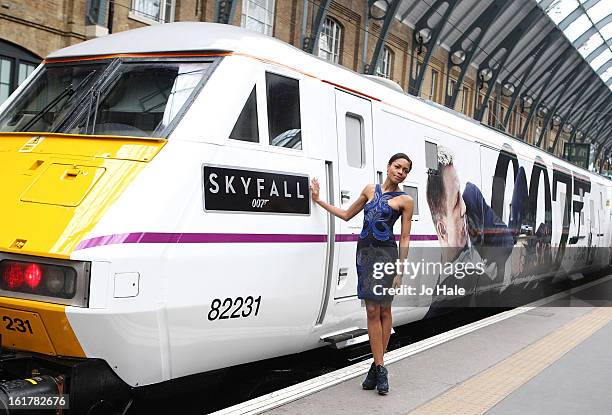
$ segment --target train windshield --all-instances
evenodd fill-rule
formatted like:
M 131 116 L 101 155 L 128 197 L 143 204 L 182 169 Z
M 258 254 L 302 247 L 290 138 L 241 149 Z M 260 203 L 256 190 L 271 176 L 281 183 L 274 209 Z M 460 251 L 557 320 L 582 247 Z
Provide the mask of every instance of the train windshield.
M 133 61 L 117 59 L 87 64 L 48 64 L 4 113 L 0 117 L 0 132 L 51 132 L 77 134 L 158 137 L 166 136 L 191 99 L 201 87 L 213 65 L 209 62 Z

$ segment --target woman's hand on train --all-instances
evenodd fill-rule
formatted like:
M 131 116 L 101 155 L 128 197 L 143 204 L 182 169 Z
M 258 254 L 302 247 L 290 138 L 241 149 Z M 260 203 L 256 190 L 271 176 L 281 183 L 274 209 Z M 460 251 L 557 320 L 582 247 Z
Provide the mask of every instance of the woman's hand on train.
M 320 188 L 319 183 L 317 178 L 313 178 L 311 181 L 311 185 L 310 186 L 312 198 L 314 202 L 318 202 L 319 200 L 319 194 Z
M 399 274 L 395 276 L 393 281 L 392 284 L 392 288 L 396 289 L 401 287 L 402 283 L 402 275 L 399 275 Z

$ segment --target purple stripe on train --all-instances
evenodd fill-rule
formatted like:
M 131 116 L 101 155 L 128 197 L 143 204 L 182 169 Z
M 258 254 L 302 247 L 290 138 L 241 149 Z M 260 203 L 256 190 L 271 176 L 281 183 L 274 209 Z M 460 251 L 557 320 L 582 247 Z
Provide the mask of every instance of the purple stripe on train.
M 344 242 L 359 241 L 359 234 L 339 234 L 335 236 L 335 242 Z M 410 235 L 410 241 L 433 241 L 438 240 L 437 235 Z M 394 235 L 396 241 L 399 241 L 400 237 L 399 233 Z
M 107 245 L 120 244 L 165 243 L 314 243 L 327 242 L 327 235 L 317 234 L 242 234 L 220 233 L 169 233 L 141 232 L 139 233 L 130 233 L 102 236 L 92 238 L 81 241 L 76 249 L 78 250 Z M 359 238 L 359 234 L 339 234 L 335 236 L 335 242 L 344 242 L 357 241 Z M 437 240 L 437 235 L 411 235 L 411 240 Z M 395 235 L 395 239 L 399 240 L 400 235 Z

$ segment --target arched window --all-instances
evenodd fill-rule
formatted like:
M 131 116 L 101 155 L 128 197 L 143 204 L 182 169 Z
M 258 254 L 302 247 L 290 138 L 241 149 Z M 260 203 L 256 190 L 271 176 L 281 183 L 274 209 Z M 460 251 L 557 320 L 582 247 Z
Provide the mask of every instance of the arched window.
M 251 30 L 256 31 L 271 36 L 273 35 L 274 10 L 275 6 L 275 0 L 243 0 L 242 5 L 241 26 Z
M 331 18 L 327 17 L 324 22 L 319 38 L 318 45 L 318 56 L 335 63 L 340 63 L 340 53 L 342 38 L 342 28 L 338 22 Z
M 384 77 L 390 79 L 392 74 L 393 56 L 393 52 L 389 48 L 385 46 L 382 51 L 377 68 L 376 73 L 379 76 Z
M 0 40 L 0 104 L 6 100 L 9 96 L 27 77 L 36 67 L 40 62 L 40 58 L 20 47 L 4 41 Z

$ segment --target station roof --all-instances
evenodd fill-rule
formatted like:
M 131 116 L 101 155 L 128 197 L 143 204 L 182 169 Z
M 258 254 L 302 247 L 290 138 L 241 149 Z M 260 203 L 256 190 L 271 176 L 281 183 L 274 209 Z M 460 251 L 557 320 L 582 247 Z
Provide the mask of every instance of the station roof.
M 397 0 L 369 1 L 371 17 L 373 7 L 378 7 L 383 15 L 391 10 L 396 18 L 414 29 L 415 41 L 426 48 L 429 44 L 446 49 L 451 59 L 456 53 L 457 70 L 464 71 L 463 65 L 476 69 L 481 86 L 491 79 L 488 85 L 513 98 L 523 109 L 532 103 L 535 115 L 539 115 L 571 132 L 571 140 L 594 142 L 600 147 L 608 147 L 612 141 L 612 0 Z

